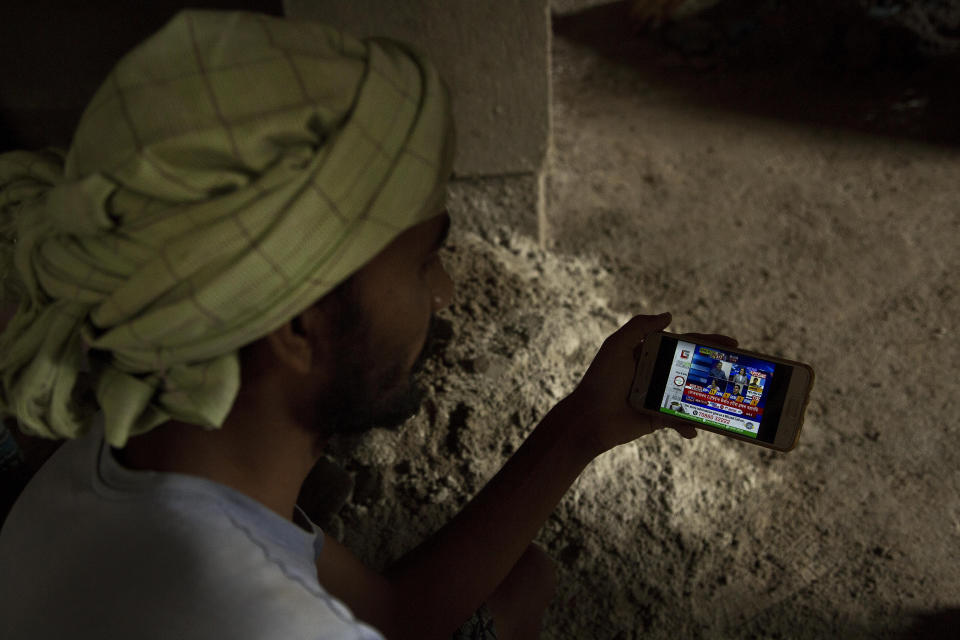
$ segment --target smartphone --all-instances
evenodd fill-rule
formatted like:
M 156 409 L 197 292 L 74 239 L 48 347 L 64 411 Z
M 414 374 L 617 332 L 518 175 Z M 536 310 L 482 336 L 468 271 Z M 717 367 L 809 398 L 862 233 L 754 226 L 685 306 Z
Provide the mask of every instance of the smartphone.
M 792 450 L 797 444 L 814 380 L 814 370 L 806 364 L 666 332 L 658 332 L 646 337 L 637 365 L 628 401 L 638 411 L 655 414 L 662 421 L 684 423 L 750 443 L 784 452 Z

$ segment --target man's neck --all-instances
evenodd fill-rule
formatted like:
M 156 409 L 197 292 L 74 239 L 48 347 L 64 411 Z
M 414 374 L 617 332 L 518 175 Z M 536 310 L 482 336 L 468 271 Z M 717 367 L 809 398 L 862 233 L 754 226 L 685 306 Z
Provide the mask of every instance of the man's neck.
M 114 451 L 117 462 L 132 470 L 145 470 L 192 475 L 215 481 L 251 497 L 288 520 L 294 522 L 294 506 L 301 486 L 316 459 L 306 454 L 312 450 L 308 444 L 278 437 L 268 442 L 261 442 L 263 436 L 245 435 L 241 429 L 230 431 L 227 423 L 219 430 L 207 431 L 196 425 L 170 421 L 144 434 L 131 438 L 124 449 Z

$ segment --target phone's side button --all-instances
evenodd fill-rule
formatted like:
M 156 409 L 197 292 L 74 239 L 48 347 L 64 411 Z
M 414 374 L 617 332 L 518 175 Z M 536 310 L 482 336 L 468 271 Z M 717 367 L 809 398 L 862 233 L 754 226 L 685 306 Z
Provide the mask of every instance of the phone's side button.
M 800 403 L 798 399 L 794 398 L 788 401 L 786 409 L 786 412 L 789 417 L 793 418 L 797 417 L 799 413 Z

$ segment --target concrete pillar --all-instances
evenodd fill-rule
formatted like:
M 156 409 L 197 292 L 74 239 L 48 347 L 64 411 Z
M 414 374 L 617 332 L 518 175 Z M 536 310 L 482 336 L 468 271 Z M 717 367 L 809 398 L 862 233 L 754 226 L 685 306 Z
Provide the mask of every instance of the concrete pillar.
M 451 200 L 468 202 L 480 199 L 491 202 L 515 199 L 520 209 L 485 206 L 483 224 L 506 224 L 543 241 L 546 233 L 544 211 L 544 173 L 550 134 L 550 17 L 548 0 L 499 0 L 488 2 L 470 0 L 284 0 L 284 14 L 289 17 L 321 20 L 362 38 L 379 34 L 415 44 L 434 62 L 451 89 L 459 146 L 454 171 L 457 180 L 451 186 Z M 533 203 L 528 210 L 523 203 Z

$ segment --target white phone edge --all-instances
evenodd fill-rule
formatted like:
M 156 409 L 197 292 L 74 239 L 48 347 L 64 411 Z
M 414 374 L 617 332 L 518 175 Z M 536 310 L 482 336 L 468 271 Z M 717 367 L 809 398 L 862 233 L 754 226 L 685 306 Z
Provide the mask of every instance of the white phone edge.
M 640 412 L 655 416 L 661 422 L 689 425 L 751 444 L 784 452 L 794 449 L 798 442 L 815 377 L 813 369 L 807 364 L 752 351 L 668 332 L 656 332 L 645 339 L 635 370 L 628 401 L 631 407 Z M 643 407 L 661 340 L 664 336 L 694 342 L 790 366 L 794 368 L 774 442 L 769 443 L 701 423 L 694 423 Z

